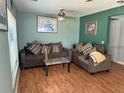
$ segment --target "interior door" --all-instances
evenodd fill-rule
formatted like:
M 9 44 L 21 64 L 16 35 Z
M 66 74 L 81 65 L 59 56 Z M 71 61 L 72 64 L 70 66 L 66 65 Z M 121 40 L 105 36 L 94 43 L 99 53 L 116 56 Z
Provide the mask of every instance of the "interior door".
M 109 49 L 108 53 L 112 56 L 112 59 L 117 60 L 119 47 L 119 41 L 120 27 L 120 23 L 121 23 L 119 19 L 117 20 L 118 19 L 114 20 L 111 20 L 110 22 L 110 26 L 109 39 Z

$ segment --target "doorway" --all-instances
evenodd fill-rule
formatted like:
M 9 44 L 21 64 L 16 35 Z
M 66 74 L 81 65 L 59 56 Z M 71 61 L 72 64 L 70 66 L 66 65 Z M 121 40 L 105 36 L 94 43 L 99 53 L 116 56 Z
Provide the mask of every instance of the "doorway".
M 109 37 L 108 52 L 111 56 L 113 60 L 114 61 L 119 63 L 124 64 L 124 15 L 120 15 L 116 16 L 112 16 L 110 19 L 110 28 Z

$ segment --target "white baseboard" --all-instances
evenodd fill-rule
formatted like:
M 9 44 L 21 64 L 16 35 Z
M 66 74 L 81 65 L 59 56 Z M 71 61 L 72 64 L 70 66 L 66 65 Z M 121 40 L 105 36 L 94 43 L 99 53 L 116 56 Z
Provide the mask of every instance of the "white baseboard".
M 124 65 L 124 62 L 113 59 L 113 62 L 116 63 L 123 65 Z
M 18 68 L 17 77 L 15 87 L 15 93 L 19 92 L 18 91 L 19 80 L 20 74 L 20 68 Z

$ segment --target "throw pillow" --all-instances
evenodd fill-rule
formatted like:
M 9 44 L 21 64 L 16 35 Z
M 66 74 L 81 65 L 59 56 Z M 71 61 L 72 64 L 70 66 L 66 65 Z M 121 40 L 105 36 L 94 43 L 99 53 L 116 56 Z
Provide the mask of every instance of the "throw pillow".
M 24 49 L 26 55 L 33 54 L 29 49 L 26 49 L 29 47 L 25 46 Z
M 35 42 L 28 48 L 33 54 L 38 55 L 39 55 L 42 48 L 40 44 L 37 42 Z
M 45 53 L 47 49 L 48 55 L 50 52 L 50 46 L 46 45 L 43 45 L 42 47 L 41 54 L 45 54 Z
M 105 45 L 101 44 L 94 44 L 94 47 L 96 47 L 96 50 L 103 54 L 107 53 L 106 52 Z
M 80 54 L 82 52 L 83 42 L 80 43 L 76 45 L 76 49 Z
M 36 55 L 39 55 L 42 48 L 40 44 L 37 44 L 35 48 L 32 49 L 32 53 Z
M 91 43 L 88 43 L 82 47 L 81 50 L 84 55 L 88 55 L 90 53 L 94 51 L 96 51 L 96 50 L 95 46 L 94 49 Z
M 60 41 L 59 43 L 55 43 L 51 44 L 51 53 L 57 53 L 62 51 L 62 46 Z
M 37 42 L 33 42 L 30 46 L 29 45 L 27 49 L 31 51 L 37 44 Z

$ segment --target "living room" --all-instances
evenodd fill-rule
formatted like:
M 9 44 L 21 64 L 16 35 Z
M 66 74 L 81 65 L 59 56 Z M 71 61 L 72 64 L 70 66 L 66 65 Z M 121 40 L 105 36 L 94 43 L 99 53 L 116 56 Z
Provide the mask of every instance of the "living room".
M 123 57 L 124 45 L 123 39 L 124 9 L 124 0 L 110 0 L 106 1 L 100 0 L 74 0 L 70 1 L 52 0 L 51 1 L 45 0 L 1 0 L 0 3 L 0 57 L 1 61 L 0 70 L 1 75 L 0 80 L 0 93 L 94 93 L 92 92 L 101 93 L 124 93 L 124 79 L 123 81 L 124 73 L 124 61 Z

